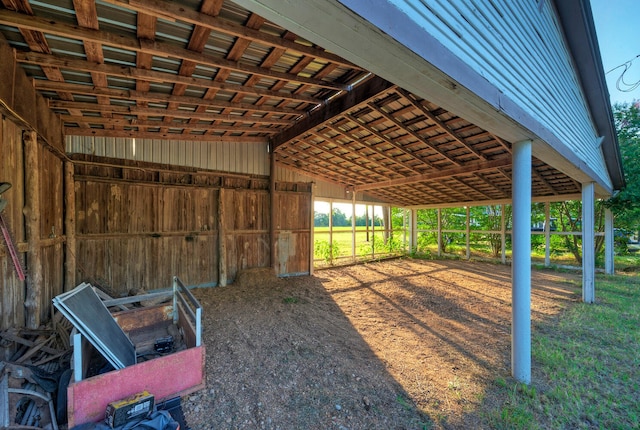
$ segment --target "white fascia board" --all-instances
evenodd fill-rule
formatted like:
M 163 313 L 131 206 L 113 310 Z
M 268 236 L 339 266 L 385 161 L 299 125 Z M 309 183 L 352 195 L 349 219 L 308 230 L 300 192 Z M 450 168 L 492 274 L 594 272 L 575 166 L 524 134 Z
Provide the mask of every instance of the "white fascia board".
M 456 56 L 423 28 L 419 26 L 390 0 L 336 0 L 233 0 L 239 5 L 265 18 L 411 92 L 420 96 L 510 142 L 533 140 L 533 156 L 582 183 L 595 181 L 598 193 L 608 195 L 613 191 L 610 178 L 603 178 L 581 160 L 553 133 L 483 77 Z

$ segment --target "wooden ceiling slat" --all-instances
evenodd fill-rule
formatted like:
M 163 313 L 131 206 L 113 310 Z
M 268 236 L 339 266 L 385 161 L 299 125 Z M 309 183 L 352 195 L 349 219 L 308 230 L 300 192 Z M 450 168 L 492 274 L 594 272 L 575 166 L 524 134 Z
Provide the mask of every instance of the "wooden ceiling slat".
M 136 18 L 137 20 L 137 24 L 136 29 L 138 38 L 154 40 L 155 38 L 157 22 L 157 18 L 143 13 L 138 13 Z M 151 54 L 144 52 L 138 52 L 136 55 L 136 67 L 140 69 L 149 70 L 152 68 L 153 62 L 153 57 Z M 152 86 L 149 80 L 136 80 L 135 82 L 137 91 L 144 92 L 148 92 Z M 138 107 L 143 108 L 148 107 L 148 102 L 144 100 L 138 100 L 137 103 Z M 143 122 L 148 118 L 143 114 L 139 116 L 140 121 Z M 146 130 L 142 125 L 141 127 L 142 131 Z M 106 76 L 108 74 L 102 73 Z
M 378 137 L 380 139 L 392 146 L 421 165 L 423 170 L 426 169 L 431 169 L 435 167 L 428 161 L 418 156 L 412 152 L 408 150 L 402 145 L 398 142 L 388 138 L 381 132 L 367 123 L 351 114 L 347 114 L 346 116 L 359 126 Z M 417 169 L 411 165 L 410 169 L 415 171 Z
M 484 156 L 473 148 L 473 146 L 469 144 L 455 132 L 448 127 L 446 123 L 440 120 L 427 108 L 410 93 L 405 90 L 398 88 L 397 91 L 413 104 L 413 105 L 419 109 L 421 113 L 434 123 L 448 135 L 481 160 L 487 160 Z
M 238 125 L 203 124 L 197 122 L 193 123 L 190 121 L 175 121 L 169 124 L 156 120 L 144 120 L 127 118 L 121 114 L 116 114 L 110 118 L 87 116 L 60 115 L 60 119 L 66 123 L 76 123 L 85 122 L 89 124 L 109 124 L 120 127 L 127 126 L 135 126 L 143 128 L 150 128 L 167 127 L 172 129 L 197 130 L 203 130 L 230 131 L 238 133 L 271 134 L 269 135 L 277 134 L 282 129 L 271 127 L 265 127 Z
M 378 147 L 380 145 L 372 145 L 367 142 L 365 138 L 360 138 L 354 133 L 350 132 L 346 132 L 339 128 L 333 125 L 328 123 L 327 126 L 337 133 L 340 133 L 351 139 L 355 140 L 361 143 L 388 161 L 400 167 L 401 169 L 410 171 L 418 174 L 422 172 L 397 160 L 397 159 L 389 155 Z M 360 125 L 356 123 L 358 128 L 361 128 Z M 387 144 L 386 140 L 383 141 Z M 377 135 L 372 135 L 377 137 Z
M 203 113 L 186 110 L 172 110 L 149 108 L 141 108 L 134 106 L 100 105 L 89 103 L 62 101 L 50 101 L 50 107 L 53 109 L 61 109 L 96 112 L 107 112 L 125 114 L 143 114 L 151 116 L 169 116 L 180 118 L 195 118 L 206 121 L 223 121 L 243 123 L 251 123 L 273 124 L 290 125 L 290 120 L 259 117 L 255 116 L 245 116 L 224 114 Z
M 40 90 L 51 91 L 66 91 L 72 94 L 101 96 L 103 97 L 116 99 L 142 101 L 160 103 L 169 103 L 168 110 L 177 110 L 181 105 L 196 106 L 207 108 L 226 108 L 234 110 L 240 110 L 248 112 L 255 112 L 284 114 L 288 114 L 298 116 L 304 114 L 304 111 L 298 111 L 293 109 L 279 108 L 268 106 L 257 106 L 249 104 L 227 102 L 223 101 L 184 96 L 178 96 L 152 92 L 142 92 L 131 90 L 123 90 L 90 86 L 89 85 L 64 83 L 39 80 L 35 80 L 35 87 Z M 97 104 L 106 105 L 110 103 L 99 103 Z
M 392 180 L 364 185 L 357 188 L 358 192 L 376 188 L 380 188 L 426 181 L 451 177 L 458 175 L 497 169 L 505 166 L 509 166 L 513 163 L 511 157 L 504 157 L 498 159 L 480 162 L 473 162 L 463 166 L 458 166 L 438 171 L 409 177 L 401 179 Z
M 277 151 L 279 147 L 285 144 L 290 140 L 296 138 L 305 132 L 364 102 L 376 96 L 393 85 L 382 78 L 374 77 L 363 83 L 352 90 L 345 95 L 335 98 L 316 110 L 312 111 L 303 119 L 296 122 L 293 126 L 286 130 L 272 142 L 272 150 Z
M 280 47 L 326 61 L 331 62 L 350 68 L 361 69 L 340 57 L 309 45 L 283 39 L 277 36 L 258 31 L 211 14 L 203 13 L 190 9 L 179 3 L 157 0 L 105 0 L 115 5 L 151 15 L 172 21 L 179 17 L 179 20 L 194 25 L 202 26 L 208 29 L 273 47 Z
M 73 0 L 73 3 L 78 23 L 81 27 L 97 30 L 99 29 L 99 24 L 95 0 Z M 88 41 L 84 41 L 85 54 L 88 61 L 94 62 L 100 64 L 104 62 L 104 56 L 102 46 L 98 43 Z M 92 71 L 91 74 L 93 83 L 97 87 L 107 87 L 108 85 L 106 74 L 100 72 Z M 108 97 L 100 95 L 98 98 L 98 103 L 103 104 L 109 104 L 110 102 Z
M 48 19 L 30 16 L 6 10 L 0 10 L 0 24 L 38 31 L 45 33 L 76 40 L 89 41 L 125 50 L 136 52 L 145 51 L 157 56 L 174 58 L 180 60 L 188 60 L 211 67 L 229 69 L 240 73 L 255 74 L 269 78 L 284 80 L 301 84 L 308 84 L 322 88 L 327 88 L 335 90 L 341 90 L 346 89 L 344 85 L 335 84 L 330 82 L 288 74 L 225 59 L 206 54 L 197 53 L 170 43 L 140 39 L 127 35 L 110 33 L 100 30 L 87 29 Z
M 19 53 L 15 54 L 18 62 L 58 68 L 76 70 L 89 73 L 96 70 L 111 76 L 161 83 L 180 83 L 190 86 L 232 92 L 237 92 L 265 97 L 319 104 L 321 100 L 285 92 L 259 89 L 241 85 L 224 83 L 217 80 L 212 80 L 175 75 L 170 73 L 147 70 L 143 68 L 136 68 L 94 63 L 83 60 L 79 60 L 67 57 L 34 53 Z
M 149 132 L 118 130 L 112 130 L 89 128 L 91 129 L 66 127 L 64 131 L 66 135 L 75 136 L 107 137 L 120 138 L 153 139 L 179 140 L 212 142 L 239 143 L 256 143 L 267 144 L 267 138 L 263 137 L 254 137 L 240 136 L 242 137 L 228 136 L 218 137 L 208 134 L 189 134 L 167 133 Z
M 405 128 L 403 123 L 392 114 L 384 111 L 384 109 L 377 106 L 373 103 L 370 103 L 371 108 L 376 110 L 387 119 L 411 135 L 420 142 L 424 144 L 439 155 L 450 163 L 459 167 L 460 163 L 452 158 L 444 152 L 439 149 L 437 145 L 432 144 L 429 140 L 424 138 L 419 134 L 408 128 Z M 433 168 L 433 163 L 430 163 L 423 158 L 425 157 L 420 157 L 424 162 L 429 163 Z

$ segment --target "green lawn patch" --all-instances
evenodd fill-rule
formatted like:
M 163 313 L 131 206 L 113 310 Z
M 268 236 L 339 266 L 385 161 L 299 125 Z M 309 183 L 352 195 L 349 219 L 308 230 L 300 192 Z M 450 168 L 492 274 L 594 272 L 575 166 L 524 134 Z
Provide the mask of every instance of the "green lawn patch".
M 534 383 L 529 387 L 502 379 L 495 381 L 493 389 L 497 391 L 498 405 L 486 413 L 491 428 L 518 429 L 623 429 L 640 428 L 640 277 L 626 275 L 612 276 L 598 275 L 596 283 L 597 304 L 578 303 L 567 308 L 556 320 L 535 324 L 532 339 L 532 358 L 534 370 Z

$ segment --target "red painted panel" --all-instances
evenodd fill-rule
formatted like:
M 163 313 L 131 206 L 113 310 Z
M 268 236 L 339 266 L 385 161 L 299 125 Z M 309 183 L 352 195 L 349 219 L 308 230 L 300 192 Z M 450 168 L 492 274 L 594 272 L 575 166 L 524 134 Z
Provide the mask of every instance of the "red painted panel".
M 86 379 L 77 383 L 70 384 L 68 388 L 68 412 L 69 428 L 88 422 L 97 422 L 103 419 L 108 403 L 122 399 L 145 390 L 154 395 L 156 402 L 166 399 L 184 395 L 205 388 L 205 373 L 204 369 L 205 357 L 205 346 L 192 348 L 162 357 Z

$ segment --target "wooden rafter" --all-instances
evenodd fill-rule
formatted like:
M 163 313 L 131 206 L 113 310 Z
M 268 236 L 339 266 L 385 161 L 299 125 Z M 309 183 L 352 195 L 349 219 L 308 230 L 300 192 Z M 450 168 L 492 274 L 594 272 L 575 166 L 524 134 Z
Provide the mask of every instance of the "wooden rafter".
M 419 109 L 422 114 L 435 124 L 448 135 L 481 160 L 486 160 L 486 158 L 479 152 L 474 149 L 473 145 L 469 144 L 446 124 L 424 106 L 422 102 L 417 100 L 412 94 L 405 90 L 399 88 L 395 89 L 411 103 L 411 104 Z
M 208 13 L 198 12 L 173 2 L 158 0 L 105 0 L 113 4 L 161 18 L 171 20 L 175 20 L 178 16 L 180 21 L 237 37 L 253 42 L 260 43 L 272 47 L 280 47 L 316 58 L 320 60 L 333 63 L 351 68 L 362 70 L 353 64 L 338 56 L 304 43 L 300 43 L 289 40 L 284 40 L 277 36 L 255 30 L 249 27 L 243 26 Z
M 159 103 L 164 103 L 168 104 L 167 110 L 173 110 L 177 109 L 182 105 L 201 107 L 206 108 L 196 111 L 205 113 L 207 108 L 213 107 L 221 109 L 230 109 L 234 111 L 259 112 L 269 112 L 279 114 L 289 114 L 297 116 L 306 112 L 284 107 L 278 108 L 271 106 L 256 106 L 251 104 L 230 102 L 185 96 L 171 95 L 153 92 L 145 92 L 98 87 L 88 85 L 40 80 L 36 80 L 35 85 L 37 89 L 45 91 L 66 91 L 70 93 L 98 97 L 98 105 L 110 105 L 109 99 L 117 99 Z M 102 101 L 106 98 L 106 102 Z
M 64 132 L 68 135 L 83 136 L 96 136 L 105 137 L 149 139 L 181 140 L 215 142 L 238 143 L 268 143 L 267 138 L 262 137 L 232 136 L 217 136 L 209 134 L 183 133 L 172 133 L 146 132 L 135 130 L 117 130 L 74 128 L 67 127 Z
M 412 176 L 406 178 L 368 184 L 356 187 L 357 191 L 363 191 L 371 189 L 389 187 L 397 185 L 403 185 L 426 181 L 451 177 L 458 175 L 497 169 L 506 166 L 510 166 L 512 163 L 511 157 L 503 157 L 498 159 L 481 162 L 472 162 L 467 164 L 430 173 Z
M 6 10 L 0 10 L 0 24 L 13 26 L 75 40 L 88 41 L 134 52 L 145 52 L 162 57 L 168 57 L 180 60 L 189 60 L 195 63 L 215 68 L 229 69 L 240 73 L 253 74 L 266 78 L 281 80 L 298 84 L 308 84 L 313 86 L 341 91 L 346 90 L 346 86 L 325 81 L 248 65 L 240 62 L 223 59 L 207 54 L 196 53 L 185 48 L 181 48 L 172 43 L 140 39 L 127 35 L 116 34 L 98 30 L 88 29 L 51 20 L 22 14 Z
M 89 73 L 93 71 L 98 71 L 107 75 L 128 79 L 135 79 L 136 81 L 177 84 L 218 91 L 235 92 L 242 94 L 278 99 L 289 100 L 295 102 L 302 102 L 318 104 L 322 101 L 312 97 L 308 97 L 283 91 L 276 91 L 221 82 L 206 79 L 182 76 L 174 74 L 149 70 L 145 67 L 141 68 L 127 67 L 94 63 L 69 57 L 43 54 L 17 52 L 16 57 L 19 62 L 57 68 L 75 70 Z
M 274 151 L 278 151 L 280 146 L 301 135 L 313 128 L 362 103 L 376 96 L 393 85 L 387 81 L 378 77 L 373 77 L 345 94 L 330 101 L 321 107 L 313 111 L 303 119 L 299 121 L 293 126 L 285 131 L 280 135 L 274 138 L 271 144 Z
M 260 117 L 261 116 L 227 114 L 201 113 L 188 110 L 173 110 L 149 108 L 140 108 L 135 106 L 101 105 L 90 103 L 59 101 L 50 101 L 50 107 L 54 109 L 79 110 L 95 112 L 105 112 L 125 114 L 133 114 L 137 115 L 142 114 L 152 116 L 164 116 L 169 114 L 173 117 L 184 118 L 197 118 L 203 121 L 222 121 L 242 123 L 251 123 L 274 124 L 289 125 L 291 120 L 285 119 L 279 119 Z
M 117 114 L 110 118 L 94 116 L 82 116 L 60 115 L 60 119 L 67 124 L 72 123 L 78 124 L 82 122 L 98 125 L 110 125 L 118 127 L 127 127 L 134 126 L 142 129 L 166 127 L 170 129 L 195 130 L 204 130 L 227 131 L 236 133 L 265 134 L 273 135 L 279 133 L 281 129 L 273 127 L 248 126 L 240 124 L 231 125 L 217 124 L 214 126 L 210 123 L 204 124 L 197 121 L 196 122 L 175 120 L 169 124 L 159 120 L 141 120 L 137 118 L 127 118 L 125 115 Z

